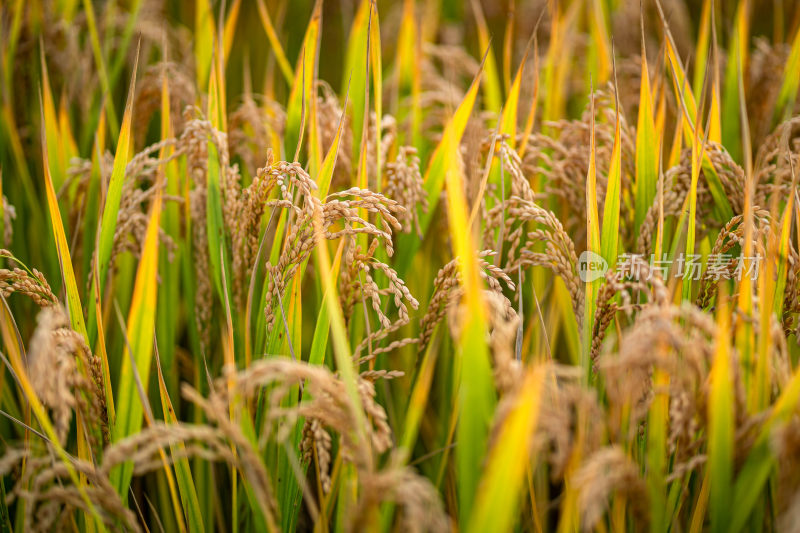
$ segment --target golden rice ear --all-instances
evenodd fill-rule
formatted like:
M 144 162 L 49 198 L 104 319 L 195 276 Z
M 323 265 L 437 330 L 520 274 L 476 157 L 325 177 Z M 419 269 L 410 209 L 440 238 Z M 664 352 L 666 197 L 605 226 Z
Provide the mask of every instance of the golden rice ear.
M 504 204 L 496 206 L 487 213 L 484 241 L 488 240 L 493 228 L 502 227 L 506 241 L 502 246 L 508 248 L 506 261 L 503 269 L 506 274 L 516 272 L 520 267 L 543 266 L 551 270 L 562 278 L 570 294 L 574 313 L 579 326 L 582 322 L 583 292 L 578 274 L 578 258 L 575 252 L 575 245 L 554 213 L 540 207 L 531 200 L 524 200 L 517 196 L 513 196 Z M 520 183 L 520 193 L 532 195 L 525 179 L 520 175 L 513 180 Z M 524 233 L 525 225 L 532 222 L 540 225 L 544 228 Z M 545 244 L 544 252 L 537 251 L 536 247 L 540 242 Z M 512 177 L 516 173 L 512 169 Z M 514 165 L 509 166 L 514 170 Z
M 611 496 L 615 494 L 632 496 L 632 511 L 639 515 L 638 524 L 646 523 L 648 511 L 648 502 L 643 496 L 646 492 L 644 481 L 640 476 L 637 467 L 620 447 L 609 447 L 598 451 L 587 459 L 575 476 L 575 480 L 578 487 L 578 507 L 580 511 L 582 527 L 588 530 L 596 526 L 605 513 Z
M 420 238 L 423 237 L 419 222 L 418 209 L 423 213 L 427 212 L 428 202 L 424 189 L 424 184 L 420 170 L 420 162 L 416 148 L 409 146 L 401 146 L 396 159 L 387 163 L 385 173 L 386 185 L 384 191 L 387 197 L 398 202 L 404 209 L 399 216 L 402 226 L 402 231 L 407 234 L 415 230 Z

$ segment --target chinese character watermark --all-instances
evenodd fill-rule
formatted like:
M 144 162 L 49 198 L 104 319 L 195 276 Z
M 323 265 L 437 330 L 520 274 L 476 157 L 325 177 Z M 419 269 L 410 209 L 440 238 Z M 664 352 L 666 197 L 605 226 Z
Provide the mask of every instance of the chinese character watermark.
M 726 253 L 711 253 L 706 259 L 704 270 L 700 254 L 686 254 L 680 253 L 671 259 L 664 253 L 659 259 L 652 253 L 648 259 L 644 254 L 622 253 L 616 260 L 615 271 L 621 278 L 638 281 L 649 281 L 655 274 L 666 280 L 669 276 L 680 279 L 698 281 L 703 277 L 717 281 L 734 279 L 740 282 L 744 277 L 754 281 L 757 279 L 762 258 L 760 255 L 750 256 L 736 256 Z M 583 282 L 591 282 L 605 276 L 609 268 L 608 263 L 601 255 L 590 251 L 584 251 L 580 256 L 578 262 L 578 275 Z M 643 268 L 646 264 L 650 268 Z

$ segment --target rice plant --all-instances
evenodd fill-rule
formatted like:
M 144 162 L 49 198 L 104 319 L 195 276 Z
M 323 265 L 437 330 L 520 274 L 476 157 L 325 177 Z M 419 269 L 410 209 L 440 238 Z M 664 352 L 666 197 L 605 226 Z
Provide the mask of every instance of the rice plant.
M 501 2 L 444 0 L 105 0 L 0 0 L 1 105 L 0 128 L 0 531 L 599 531 L 800 531 L 800 102 L 800 4 L 789 0 L 506 0 Z

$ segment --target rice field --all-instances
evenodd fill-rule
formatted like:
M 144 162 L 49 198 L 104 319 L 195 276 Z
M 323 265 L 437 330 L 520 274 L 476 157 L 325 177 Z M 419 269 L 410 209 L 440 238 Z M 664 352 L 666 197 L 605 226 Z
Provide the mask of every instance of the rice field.
M 800 4 L 792 0 L 0 0 L 0 531 L 161 532 L 313 531 L 800 532 L 800 29 Z

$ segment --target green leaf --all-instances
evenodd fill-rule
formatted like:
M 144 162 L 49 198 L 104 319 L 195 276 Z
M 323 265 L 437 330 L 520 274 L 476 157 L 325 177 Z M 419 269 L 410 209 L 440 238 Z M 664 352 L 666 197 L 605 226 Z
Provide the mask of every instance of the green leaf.
M 112 438 L 115 443 L 139 431 L 142 425 L 144 412 L 138 390 L 137 373 L 143 387 L 147 387 L 149 382 L 151 357 L 153 352 L 157 294 L 159 231 L 162 202 L 162 195 L 159 189 L 152 205 L 134 286 L 128 317 L 126 336 L 130 344 L 125 346 L 117 389 L 116 420 L 112 433 Z M 127 462 L 111 471 L 111 480 L 124 502 L 127 498 L 128 490 L 133 471 L 133 463 Z
M 459 145 L 475 103 L 483 70 L 480 69 L 467 92 L 452 117 L 447 123 L 441 140 L 431 158 L 424 176 L 424 186 L 429 206 L 427 211 L 419 215 L 420 231 L 423 235 L 427 233 L 437 207 L 445 181 L 447 155 L 445 147 L 453 143 Z M 396 269 L 401 278 L 405 277 L 420 246 L 420 240 L 417 235 L 409 234 L 403 234 L 398 237 L 396 248 L 399 252 L 396 258 Z
M 621 188 L 621 144 L 619 103 L 617 99 L 614 141 L 608 174 L 607 190 L 604 203 L 601 240 L 601 254 L 608 264 L 609 269 L 613 269 L 616 264 L 619 243 Z
M 600 226 L 597 204 L 596 186 L 597 180 L 596 155 L 594 94 L 591 94 L 591 125 L 589 153 L 589 161 L 586 184 L 587 236 L 587 243 L 588 251 L 599 254 L 601 253 Z M 596 295 L 603 280 L 599 279 L 592 282 L 585 283 L 584 313 L 581 358 L 581 366 L 586 376 L 590 375 L 590 362 L 589 358 L 596 303 Z
M 295 77 L 291 89 L 286 110 L 286 128 L 284 138 L 284 145 L 285 155 L 287 159 L 294 156 L 299 147 L 302 135 L 303 119 L 307 120 L 310 113 L 310 101 L 316 98 L 313 84 L 316 77 L 320 41 L 322 10 L 322 0 L 317 0 L 310 20 L 307 27 L 300 56 L 295 69 Z
M 747 54 L 749 31 L 749 0 L 739 0 L 731 41 L 728 46 L 729 55 L 726 67 L 722 106 L 722 122 L 724 126 L 722 130 L 722 142 L 734 160 L 741 163 L 743 155 L 743 148 L 741 140 L 741 126 L 739 118 L 739 101 L 742 96 L 739 92 L 739 77 L 743 75 L 747 62 Z
M 800 70 L 800 25 L 795 34 L 788 59 L 784 65 L 783 76 L 783 81 L 776 101 L 774 115 L 774 122 L 788 119 L 794 109 L 800 83 L 800 76 L 797 75 Z
M 139 55 L 138 48 L 135 61 L 124 114 L 117 144 L 112 172 L 104 201 L 96 260 L 99 266 L 98 287 L 101 296 L 111 258 L 114 239 L 126 168 L 129 158 L 130 148 L 132 143 L 131 134 L 131 124 L 135 91 L 135 82 Z M 90 346 L 96 335 L 96 320 L 94 308 L 90 306 L 88 319 Z
M 274 54 L 279 67 L 288 84 L 292 84 L 294 77 L 294 73 L 286 57 L 266 6 L 264 0 L 257 0 L 257 5 L 260 18 L 270 44 L 271 49 Z
M 482 79 L 482 84 L 485 108 L 495 113 L 500 113 L 502 104 L 502 89 L 501 80 L 490 38 L 487 24 L 479 0 L 471 0 L 472 9 L 476 20 L 478 33 L 478 43 L 481 49 L 487 51 L 484 62 L 484 67 L 485 75 Z
M 542 387 L 545 377 L 544 367 L 532 367 L 527 373 L 515 399 L 513 406 L 499 429 L 498 435 L 488 457 L 474 506 L 471 511 L 469 520 L 465 523 L 468 532 L 503 531 L 512 531 L 519 516 L 520 494 L 524 480 L 528 472 L 529 458 L 538 418 Z
M 717 306 L 717 335 L 715 352 L 710 378 L 710 395 L 708 409 L 709 424 L 708 451 L 710 478 L 710 514 L 712 530 L 717 532 L 728 531 L 730 515 L 731 487 L 733 468 L 734 428 L 734 399 L 729 340 L 730 318 L 727 302 L 722 301 Z
M 643 39 L 642 46 L 641 74 L 638 119 L 636 134 L 636 168 L 634 197 L 635 211 L 634 229 L 637 235 L 647 212 L 655 200 L 659 168 L 660 137 L 655 128 L 653 105 L 646 54 Z

